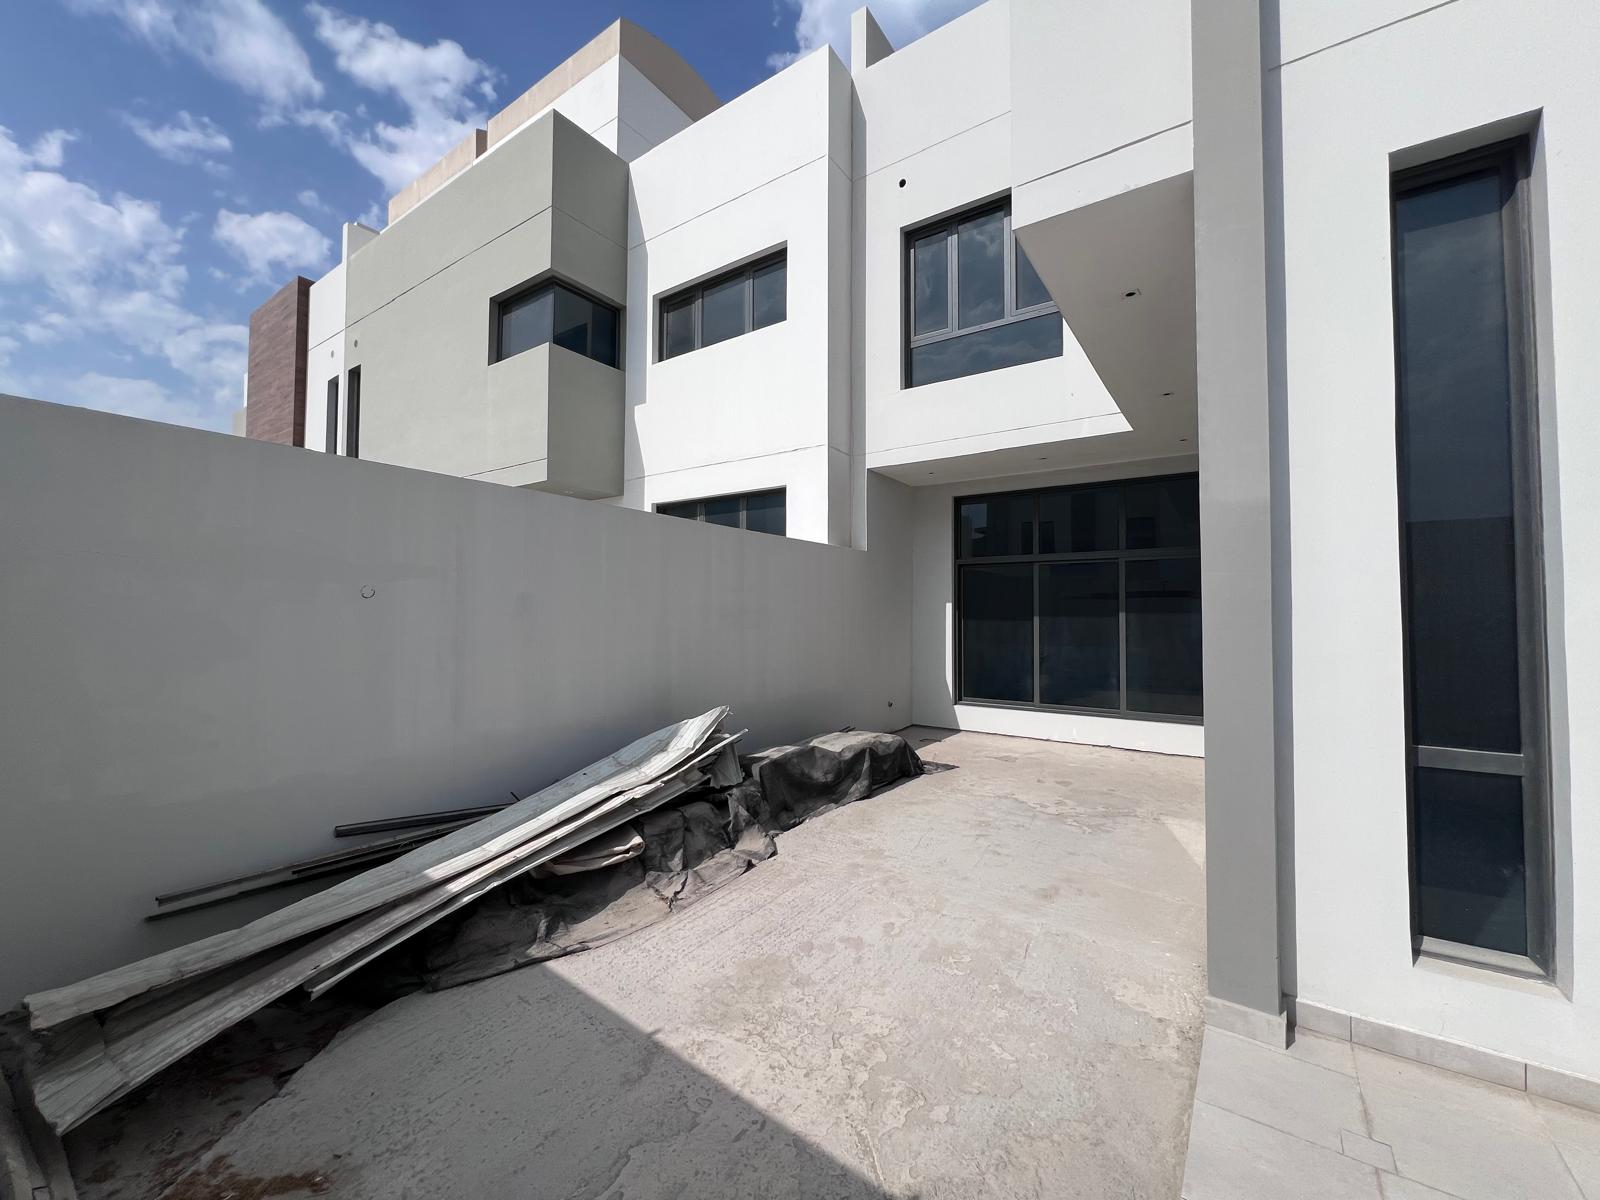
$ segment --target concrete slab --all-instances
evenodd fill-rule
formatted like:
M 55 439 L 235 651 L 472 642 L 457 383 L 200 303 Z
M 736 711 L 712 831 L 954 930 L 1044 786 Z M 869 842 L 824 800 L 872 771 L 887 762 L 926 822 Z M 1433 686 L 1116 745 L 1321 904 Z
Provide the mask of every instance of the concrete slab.
M 357 1198 L 457 1195 L 508 1197 L 1026 1197 L 1105 1200 L 1174 1196 L 1179 1185 L 1199 1043 L 1203 975 L 1202 764 L 1194 760 L 969 734 L 910 731 L 924 756 L 955 765 L 783 835 L 778 857 L 691 910 L 615 945 L 455 991 L 404 998 L 348 1030 L 271 1100 L 223 1137 L 197 1177 L 241 1194 L 257 1180 L 315 1179 L 315 1194 Z
M 1596 1200 L 1600 1116 L 1492 1083 L 1313 1034 L 1299 1034 L 1293 1046 L 1281 1051 L 1210 1027 L 1206 1030 L 1183 1189 L 1184 1200 L 1280 1200 L 1284 1196 L 1378 1197 L 1388 1200 Z

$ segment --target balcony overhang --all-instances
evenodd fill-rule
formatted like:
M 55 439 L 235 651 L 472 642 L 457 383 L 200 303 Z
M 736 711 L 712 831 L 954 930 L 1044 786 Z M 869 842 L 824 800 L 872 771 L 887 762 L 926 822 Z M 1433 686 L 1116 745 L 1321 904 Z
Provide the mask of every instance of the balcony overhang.
M 1118 437 L 1120 454 L 1160 456 L 1194 452 L 1197 433 L 1192 174 L 1186 170 L 1080 204 L 1044 205 L 1021 188 L 1014 203 L 1014 223 L 1019 241 L 1056 301 L 1070 329 L 1131 429 Z
M 1194 453 L 1196 433 L 1193 178 L 1190 0 L 1140 0 L 1138 20 L 1124 6 L 1085 0 L 1011 0 L 1013 225 L 1019 242 L 1055 299 L 1068 326 L 1130 429 L 1105 440 L 1121 443 L 1116 453 L 1161 456 Z

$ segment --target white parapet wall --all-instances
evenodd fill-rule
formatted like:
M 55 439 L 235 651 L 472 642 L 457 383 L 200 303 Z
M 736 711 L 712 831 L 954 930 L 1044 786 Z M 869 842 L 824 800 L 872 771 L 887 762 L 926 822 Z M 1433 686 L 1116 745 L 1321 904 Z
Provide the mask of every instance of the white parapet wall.
M 290 891 L 153 924 L 143 921 L 155 894 L 331 850 L 334 823 L 440 808 L 497 803 L 529 792 L 662 724 L 726 702 L 754 748 L 846 726 L 892 730 L 910 721 L 908 489 L 875 479 L 871 508 L 883 536 L 872 554 L 4 396 L 0 414 L 0 760 L 7 764 L 0 799 L 0 1003 L 229 926 L 284 902 Z

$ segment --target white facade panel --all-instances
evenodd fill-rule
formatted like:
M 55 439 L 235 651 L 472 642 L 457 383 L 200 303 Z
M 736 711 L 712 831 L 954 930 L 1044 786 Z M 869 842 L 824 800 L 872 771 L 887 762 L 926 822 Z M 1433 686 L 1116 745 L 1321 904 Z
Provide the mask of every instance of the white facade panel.
M 849 541 L 848 493 L 841 490 L 848 476 L 848 306 L 840 313 L 836 299 L 848 295 L 848 92 L 843 67 L 830 52 L 816 53 L 723 107 L 636 161 L 631 171 L 633 242 L 630 248 L 626 348 L 628 392 L 624 504 L 640 507 L 741 491 L 786 488 L 788 536 L 840 543 Z M 658 360 L 659 305 L 662 297 L 780 249 L 787 257 L 786 319 L 777 324 L 666 360 Z M 701 180 L 704 187 L 684 188 L 686 178 Z
M 1011 0 L 1011 72 L 1014 176 L 1018 189 L 1188 124 L 1192 117 L 1189 21 L 1190 0 L 1128 0 L 1114 5 L 1088 0 Z
M 1356 36 L 1363 25 L 1415 4 L 1298 5 L 1304 31 L 1313 15 L 1342 22 L 1303 34 L 1307 44 L 1353 36 L 1271 74 L 1282 103 L 1283 308 L 1292 586 L 1296 928 L 1298 995 L 1317 1004 L 1600 1077 L 1600 818 L 1600 742 L 1588 733 L 1600 723 L 1600 633 L 1587 615 L 1600 582 L 1600 535 L 1589 517 L 1600 505 L 1600 430 L 1593 401 L 1600 378 L 1600 345 L 1593 336 L 1592 281 L 1600 270 L 1593 215 L 1600 200 L 1600 143 L 1593 126 L 1600 105 L 1600 10 L 1580 0 L 1530 6 L 1507 2 L 1456 3 Z M 1535 297 L 1539 350 L 1556 859 L 1557 983 L 1518 982 L 1483 970 L 1412 961 L 1408 888 L 1405 724 L 1394 425 L 1395 403 L 1389 212 L 1391 155 L 1521 115 L 1537 120 L 1548 275 Z M 1355 30 L 1341 21 L 1350 7 L 1367 13 Z
M 309 288 L 305 418 L 305 443 L 307 447 L 333 453 L 339 451 L 337 431 L 331 445 L 327 444 L 328 380 L 338 380 L 338 394 L 342 399 L 344 384 L 345 265 L 342 261 Z

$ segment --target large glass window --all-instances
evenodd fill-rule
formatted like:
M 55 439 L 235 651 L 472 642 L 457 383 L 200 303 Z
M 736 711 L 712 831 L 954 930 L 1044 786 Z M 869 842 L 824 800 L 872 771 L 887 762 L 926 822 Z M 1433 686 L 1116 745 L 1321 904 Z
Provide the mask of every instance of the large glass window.
M 912 232 L 907 239 L 907 307 L 908 331 L 906 383 L 912 387 L 1059 356 L 1063 351 L 1063 325 L 1055 305 L 1011 231 L 1009 201 L 987 206 Z
M 1198 480 L 1190 475 L 963 498 L 956 503 L 958 690 L 961 700 L 1190 721 L 1202 717 Z
M 618 309 L 559 283 L 548 282 L 496 302 L 495 309 L 495 342 L 491 359 L 497 362 L 549 342 L 612 367 L 618 367 Z
M 1542 594 L 1539 536 L 1537 442 L 1526 312 L 1522 146 L 1507 145 L 1395 176 L 1393 199 L 1398 440 L 1415 939 L 1420 949 L 1514 970 L 1548 971 L 1552 953 Z
M 658 513 L 706 523 L 784 536 L 786 532 L 786 490 L 780 488 L 759 492 L 665 503 L 655 506 Z
M 786 251 L 779 252 L 663 298 L 660 303 L 658 359 L 670 359 L 786 320 L 787 272 Z

